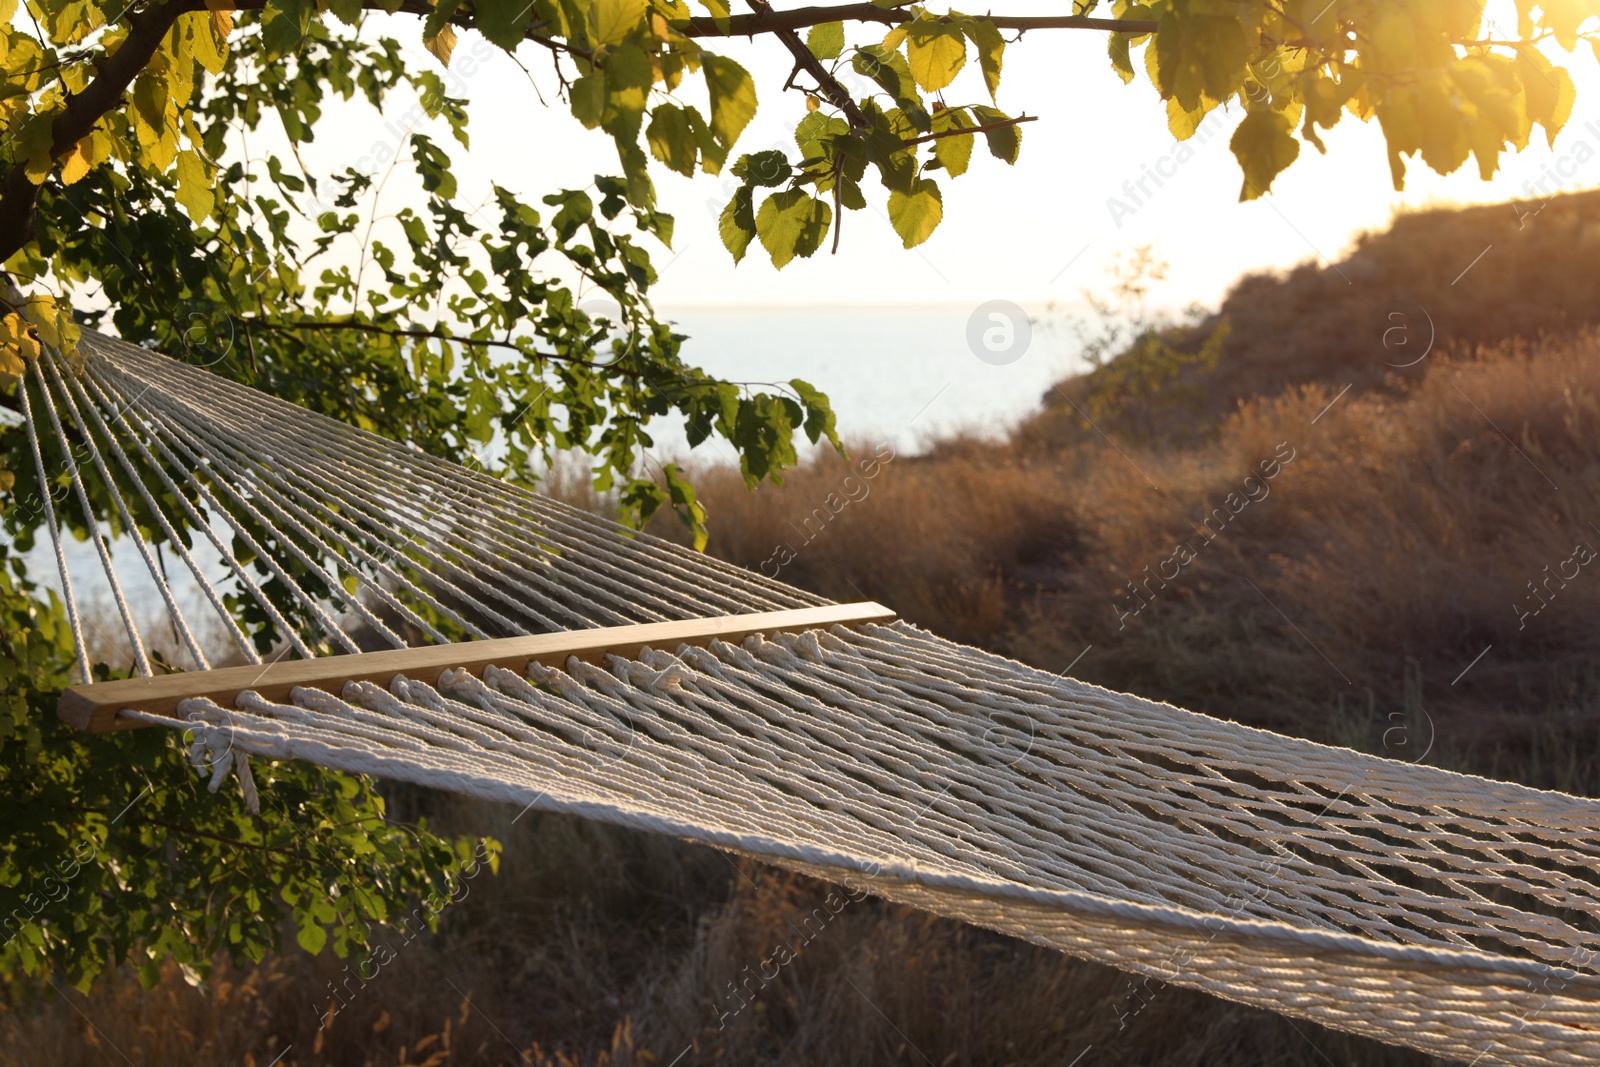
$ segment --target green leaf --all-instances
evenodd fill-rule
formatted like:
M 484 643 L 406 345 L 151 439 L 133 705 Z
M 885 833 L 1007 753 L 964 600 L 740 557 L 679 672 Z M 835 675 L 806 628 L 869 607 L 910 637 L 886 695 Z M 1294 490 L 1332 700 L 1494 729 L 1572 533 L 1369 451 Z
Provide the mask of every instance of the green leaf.
M 793 171 L 784 153 L 774 149 L 741 156 L 732 169 L 733 174 L 749 184 L 770 187 L 775 187 L 789 180 Z
M 1157 84 L 1163 98 L 1175 97 L 1185 110 L 1193 110 L 1201 105 L 1203 97 L 1215 102 L 1227 101 L 1243 83 L 1247 70 L 1249 43 L 1245 28 L 1237 16 L 1198 14 L 1181 17 L 1169 11 L 1160 21 L 1153 48 Z
M 824 437 L 843 455 L 844 450 L 836 430 L 836 417 L 827 396 L 804 380 L 795 378 L 788 383 L 800 398 L 806 412 L 804 429 L 809 440 L 814 444 Z
M 604 72 L 598 68 L 578 78 L 572 83 L 569 94 L 572 113 L 586 128 L 593 129 L 599 126 L 605 113 L 607 99 Z
M 943 168 L 954 178 L 963 174 L 969 167 L 975 139 L 974 134 L 958 134 L 939 138 L 932 142 L 932 149 L 935 157 Z M 942 109 L 933 114 L 934 133 L 970 128 L 977 124 L 970 121 L 962 109 Z
M 996 99 L 1001 77 L 1005 45 L 1005 40 L 993 23 L 986 19 L 969 19 L 961 23 L 962 27 L 975 46 L 986 85 L 992 99 Z M 1112 35 L 1114 39 L 1123 35 Z
M 600 125 L 617 140 L 631 143 L 636 140 L 642 122 L 649 91 L 653 82 L 653 69 L 649 55 L 638 44 L 628 43 L 617 47 L 607 54 L 605 63 L 606 109 Z
M 693 485 L 684 477 L 675 464 L 665 464 L 662 469 L 665 475 L 670 502 L 685 526 L 691 532 L 695 551 L 704 551 L 708 540 L 705 509 L 698 501 Z
M 1578 0 L 1541 0 L 1540 7 L 1541 11 L 1540 24 L 1551 31 L 1560 47 L 1570 53 L 1576 46 L 1579 28 L 1594 12 L 1594 4 Z
M 706 54 L 701 61 L 710 99 L 712 132 L 724 147 L 732 146 L 757 111 L 757 99 L 754 81 L 746 70 L 733 60 L 720 56 Z
M 756 215 L 755 228 L 761 242 L 768 252 L 775 267 L 782 268 L 796 256 L 809 257 L 817 250 L 828 233 L 832 215 L 830 206 L 797 188 L 773 194 L 764 201 Z
M 1304 103 L 1308 122 L 1330 128 L 1340 121 L 1349 92 L 1347 88 L 1319 71 L 1309 71 L 1301 74 L 1300 97 Z
M 1240 196 L 1241 201 L 1256 199 L 1268 191 L 1275 177 L 1295 161 L 1299 153 L 1299 145 L 1292 133 L 1293 125 L 1283 113 L 1274 111 L 1252 111 L 1247 114 L 1231 139 L 1230 146 L 1244 173 Z
M 830 60 L 838 58 L 842 53 L 845 42 L 844 26 L 842 22 L 820 23 L 810 28 L 806 40 L 807 48 L 820 60 Z
M 1125 84 L 1131 84 L 1136 75 L 1130 54 L 1130 42 L 1127 34 L 1113 33 L 1108 37 L 1108 51 L 1114 71 Z
M 327 930 L 311 916 L 307 915 L 301 920 L 297 934 L 296 939 L 301 948 L 313 955 L 318 954 L 326 944 L 328 939 Z
M 452 199 L 457 193 L 457 181 L 451 170 L 448 156 L 434 144 L 431 139 L 421 133 L 412 133 L 411 138 L 413 161 L 424 191 L 435 193 L 442 199 Z
M 1168 128 L 1176 140 L 1183 141 L 1192 137 L 1205 117 L 1211 111 L 1211 105 L 1203 104 L 1191 111 L 1184 109 L 1175 97 L 1167 99 L 1165 106 L 1168 119 Z
M 1471 151 L 1464 120 L 1447 80 L 1441 76 L 1419 86 L 1420 150 L 1424 161 L 1439 173 L 1451 174 L 1464 163 Z
M 26 160 L 26 175 L 35 184 L 42 184 L 51 172 L 55 164 L 52 152 L 54 141 L 51 116 L 47 114 L 35 114 L 24 121 L 17 136 L 18 146 L 21 150 L 18 154 Z M 135 84 L 135 102 L 139 97 L 139 85 L 147 80 L 142 76 Z
M 151 70 L 145 70 L 138 75 L 133 84 L 132 102 L 134 107 L 132 118 L 157 131 L 165 124 L 169 97 L 167 81 Z M 35 115 L 35 120 L 46 117 Z
M 198 223 L 210 216 L 214 206 L 210 178 L 205 163 L 195 151 L 185 149 L 177 154 L 176 165 L 177 197 L 193 221 Z
M 837 185 L 840 205 L 844 208 L 855 211 L 865 210 L 867 203 L 863 192 L 860 186 L 861 175 L 848 173 L 841 176 Z
M 936 20 L 919 19 L 909 25 L 906 36 L 906 58 L 912 77 L 923 90 L 931 92 L 943 89 L 951 83 L 965 64 L 966 56 L 966 41 L 956 27 Z
M 881 181 L 887 189 L 910 192 L 917 172 L 917 157 L 915 149 L 906 146 L 903 139 L 896 131 L 890 116 L 878 111 L 873 107 L 867 113 L 874 126 L 865 134 L 865 159 L 878 169 Z
M 447 23 L 438 27 L 433 33 L 424 36 L 424 47 L 437 58 L 442 66 L 448 67 L 457 41 L 457 36 L 453 26 Z
M 669 103 L 656 105 L 651 114 L 651 121 L 646 133 L 646 139 L 653 155 L 671 170 L 689 176 L 693 176 L 698 158 L 699 145 L 685 109 Z
M 824 155 L 824 143 L 832 138 L 849 135 L 849 125 L 842 117 L 825 115 L 820 112 L 808 112 L 796 126 L 795 140 L 802 159 L 814 159 Z
M 270 59 L 280 58 L 291 53 L 298 51 L 305 38 L 304 29 L 294 20 L 286 16 L 280 11 L 269 7 L 263 12 L 261 40 L 266 57 Z
M 611 45 L 619 44 L 640 25 L 648 5 L 647 0 L 590 0 L 591 34 L 595 43 Z
M 534 5 L 526 0 L 474 0 L 474 13 L 473 26 L 490 42 L 509 52 L 514 50 L 522 40 L 534 17 Z
M 719 217 L 719 232 L 724 244 L 733 256 L 735 263 L 741 262 L 752 239 L 756 238 L 756 225 L 753 207 L 753 190 L 751 186 L 743 185 L 735 190 L 734 195 L 724 207 Z
M 929 116 L 905 57 L 897 51 L 892 51 L 875 45 L 857 48 L 852 58 L 852 66 L 855 71 L 873 80 L 885 91 L 906 114 L 914 127 L 925 132 L 930 128 Z
M 985 131 L 985 136 L 991 155 L 1012 165 L 1016 163 L 1019 157 L 1022 140 L 1021 125 L 1008 125 Z M 1006 122 L 1010 116 L 996 109 L 979 105 L 971 109 L 979 125 L 988 125 Z
M 699 147 L 701 162 L 701 170 L 705 173 L 714 175 L 720 173 L 730 147 L 720 142 L 698 111 L 690 107 L 686 111 L 686 119 Z
M 543 198 L 543 203 L 560 207 L 551 224 L 562 242 L 570 241 L 581 227 L 593 218 L 593 201 L 587 193 L 581 190 L 569 190 L 559 194 L 551 194 Z
M 1517 49 L 1516 69 L 1526 97 L 1526 112 L 1529 119 L 1537 123 L 1544 129 L 1548 145 L 1552 147 L 1555 137 L 1570 118 L 1576 95 L 1575 85 L 1567 71 L 1552 64 L 1535 46 L 1530 45 Z M 1596 47 L 1600 49 L 1600 39 L 1596 39 Z
M 936 183 L 930 179 L 920 179 L 911 193 L 891 192 L 888 201 L 888 212 L 891 223 L 902 239 L 905 248 L 910 249 L 926 241 L 942 219 L 942 195 Z

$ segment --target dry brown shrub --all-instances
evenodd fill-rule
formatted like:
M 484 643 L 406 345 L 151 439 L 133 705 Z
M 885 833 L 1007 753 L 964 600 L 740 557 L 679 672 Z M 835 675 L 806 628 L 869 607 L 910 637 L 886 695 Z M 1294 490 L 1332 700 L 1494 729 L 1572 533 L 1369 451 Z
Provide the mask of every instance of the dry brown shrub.
M 895 455 L 888 446 L 856 443 L 847 460 L 830 451 L 787 475 L 784 485 L 747 490 L 735 471 L 714 467 L 699 474 L 700 493 L 711 519 L 710 553 L 840 600 L 882 599 L 890 602 L 903 616 L 959 640 L 982 641 L 1008 620 L 1014 580 L 1036 566 L 1051 566 L 1074 550 L 1074 527 L 1060 474 L 1050 464 L 1021 462 L 1001 448 L 951 448 L 926 456 Z M 877 463 L 875 477 L 864 478 L 861 465 L 880 455 L 894 457 Z M 657 532 L 682 538 L 669 522 L 661 522 Z
M 822 520 L 852 467 L 828 453 L 794 472 L 784 486 L 749 491 L 731 470 L 702 472 L 715 554 L 840 600 L 876 599 L 936 632 L 1106 685 L 1255 724 L 1411 759 L 1433 742 L 1430 759 L 1575 792 L 1600 790 L 1600 729 L 1594 717 L 1600 573 L 1551 578 L 1581 543 L 1600 549 L 1600 511 L 1585 511 L 1600 484 L 1600 335 L 1582 333 L 1565 340 L 1503 346 L 1468 359 L 1434 358 L 1424 379 L 1362 394 L 1313 384 L 1242 404 L 1209 444 L 1180 448 L 1101 441 L 1043 454 L 1021 436 L 1008 446 L 957 441 L 885 464 L 863 497 Z M 1294 451 L 1264 495 L 1232 516 L 1225 501 L 1283 447 Z M 1184 542 L 1195 555 L 1170 581 L 1154 578 Z M 1548 589 L 1549 607 L 1523 620 L 1512 605 L 1537 606 L 1529 582 Z M 1128 582 L 1142 583 L 1147 595 L 1135 600 Z M 1221 506 L 1226 521 L 1201 522 Z

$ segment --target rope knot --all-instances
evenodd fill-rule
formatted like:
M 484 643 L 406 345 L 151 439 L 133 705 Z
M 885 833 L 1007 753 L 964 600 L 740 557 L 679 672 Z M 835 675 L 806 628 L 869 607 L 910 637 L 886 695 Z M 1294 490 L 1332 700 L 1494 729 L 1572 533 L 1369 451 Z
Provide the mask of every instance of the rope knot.
M 231 770 L 236 770 L 239 782 L 248 810 L 254 815 L 260 812 L 259 793 L 251 771 L 248 754 L 234 748 L 232 717 L 226 710 L 209 701 L 191 699 L 180 702 L 177 710 L 191 725 L 193 736 L 188 753 L 191 762 L 200 773 L 211 772 L 208 790 L 215 794 Z
M 812 662 L 819 663 L 825 662 L 825 652 L 820 641 L 818 632 L 814 630 L 808 630 L 793 636 L 794 651 L 801 657 Z
M 614 656 L 608 658 L 608 665 L 624 683 L 642 687 L 660 695 L 681 689 L 688 674 L 682 665 L 669 655 L 655 656 L 654 650 L 646 649 L 641 651 L 639 660 L 630 660 Z M 657 667 L 660 662 L 665 664 Z

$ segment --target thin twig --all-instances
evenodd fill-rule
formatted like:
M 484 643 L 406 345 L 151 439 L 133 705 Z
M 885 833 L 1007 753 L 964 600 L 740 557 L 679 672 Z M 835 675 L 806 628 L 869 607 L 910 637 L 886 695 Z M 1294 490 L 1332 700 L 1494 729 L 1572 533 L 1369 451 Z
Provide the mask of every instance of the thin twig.
M 668 22 L 674 31 L 686 37 L 752 36 L 759 33 L 778 33 L 797 30 L 832 22 L 872 22 L 892 26 L 911 21 L 915 16 L 901 9 L 885 9 L 870 2 L 838 5 L 822 5 L 778 11 L 766 6 L 750 14 L 733 15 L 728 17 L 699 16 Z M 1142 35 L 1156 32 L 1158 24 L 1152 20 L 1109 19 L 1084 16 L 988 16 L 980 16 L 998 29 L 1030 30 L 1035 29 L 1079 29 Z
M 818 91 L 834 106 L 840 109 L 852 129 L 867 129 L 871 124 L 846 89 L 810 50 L 794 27 L 780 26 L 767 31 L 775 34 L 793 56 L 797 70 L 805 70 L 817 83 Z M 780 17 L 771 6 L 769 0 L 746 0 L 757 17 Z M 789 82 L 793 85 L 794 73 L 790 74 Z M 881 11 L 869 4 L 865 5 L 875 11 Z
M 259 319 L 242 319 L 241 324 L 247 332 L 253 327 L 275 332 L 285 333 L 305 329 L 323 331 L 349 331 L 425 340 L 436 340 L 474 347 L 491 347 L 508 349 L 533 358 L 550 360 L 615 372 L 637 378 L 641 372 L 619 368 L 613 363 L 607 363 L 552 353 L 529 351 L 516 342 L 464 337 L 437 330 L 389 327 L 355 320 L 295 320 L 278 323 Z
M 913 146 L 943 138 L 964 134 L 985 133 L 994 130 L 1010 127 L 1026 122 L 1038 121 L 1038 116 L 1025 116 L 1018 117 L 969 128 L 956 128 L 929 134 L 901 142 L 906 146 Z

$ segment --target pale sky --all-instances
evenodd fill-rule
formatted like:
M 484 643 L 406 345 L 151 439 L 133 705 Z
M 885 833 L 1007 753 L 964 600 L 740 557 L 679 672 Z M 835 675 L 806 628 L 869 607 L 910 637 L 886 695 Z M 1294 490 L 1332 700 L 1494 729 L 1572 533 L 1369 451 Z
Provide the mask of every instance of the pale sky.
M 1213 306 L 1240 273 L 1341 255 L 1360 231 L 1384 228 L 1396 210 L 1440 203 L 1492 202 L 1509 198 L 1583 140 L 1600 149 L 1600 72 L 1587 48 L 1551 56 L 1571 70 L 1580 87 L 1575 115 L 1551 152 L 1538 130 L 1527 152 L 1507 158 L 1495 182 L 1482 182 L 1473 163 L 1445 178 L 1412 159 L 1405 193 L 1393 191 L 1378 125 L 1346 118 L 1325 137 L 1330 154 L 1320 157 L 1308 144 L 1266 201 L 1238 204 L 1239 170 L 1226 143 L 1239 114 L 1224 114 L 1221 129 L 1132 215 L 1114 220 L 1106 202 L 1175 148 L 1158 97 L 1144 76 L 1125 86 L 1108 66 L 1104 34 L 1086 31 L 1037 31 L 1007 49 L 999 104 L 1007 113 L 1038 115 L 1026 128 L 1021 159 L 1014 168 L 988 157 L 980 139 L 969 173 L 953 181 L 943 177 L 944 222 L 926 244 L 907 252 L 882 216 L 883 190 L 866 212 L 846 212 L 842 248 L 774 270 L 758 246 L 736 267 L 717 236 L 714 213 L 726 196 L 724 178 L 700 175 L 691 180 L 656 168 L 662 206 L 678 218 L 674 249 L 652 252 L 663 276 L 653 295 L 658 306 L 915 304 L 962 305 L 1003 298 L 1029 307 L 1076 300 L 1081 287 L 1097 285 L 1115 254 L 1149 243 L 1173 268 L 1154 298 L 1170 308 L 1198 301 Z M 616 172 L 615 155 L 605 135 L 582 129 L 556 97 L 547 55 L 526 46 L 522 55 L 550 106 L 541 105 L 522 69 L 469 31 L 457 45 L 455 88 L 471 101 L 473 149 L 465 154 L 440 130 L 434 138 L 455 152 L 465 198 L 483 196 L 490 176 L 536 202 L 553 188 L 585 186 L 596 172 Z M 779 143 L 792 149 L 792 126 L 804 113 L 800 94 L 779 92 L 790 65 L 781 44 L 765 39 L 720 44 L 755 73 L 762 109 L 734 151 L 756 151 Z M 405 115 L 406 102 L 396 99 L 380 123 L 354 114 L 323 131 L 310 155 L 342 168 L 394 136 L 383 128 Z M 973 62 L 945 96 L 951 103 L 987 102 Z M 1600 160 L 1592 160 L 1563 180 L 1566 190 L 1600 185 Z M 1054 12 L 1054 4 L 1011 0 L 1006 13 Z M 395 29 L 401 40 L 416 42 L 417 20 L 402 17 Z M 412 46 L 416 63 L 433 63 L 417 43 Z

